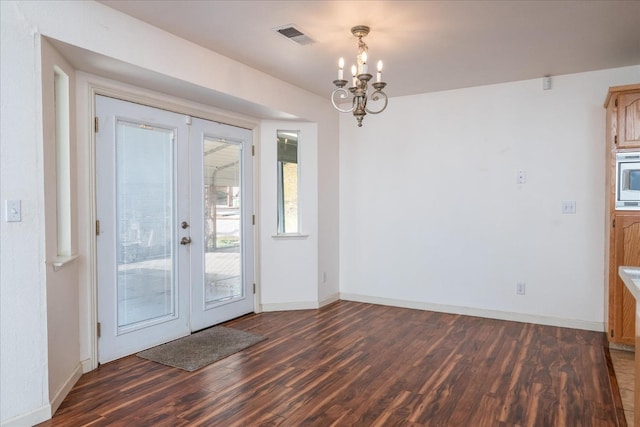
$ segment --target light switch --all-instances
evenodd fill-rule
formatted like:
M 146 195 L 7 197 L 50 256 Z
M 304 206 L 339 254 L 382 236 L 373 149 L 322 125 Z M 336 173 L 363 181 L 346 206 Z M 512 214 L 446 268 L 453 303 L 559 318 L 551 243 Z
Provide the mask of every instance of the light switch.
M 21 200 L 6 200 L 5 210 L 5 214 L 6 222 L 21 222 Z

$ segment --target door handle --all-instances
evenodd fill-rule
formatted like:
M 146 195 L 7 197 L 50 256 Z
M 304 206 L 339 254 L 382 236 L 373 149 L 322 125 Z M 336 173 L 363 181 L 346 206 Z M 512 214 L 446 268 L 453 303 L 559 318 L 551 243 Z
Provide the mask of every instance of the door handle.
M 190 237 L 184 237 L 180 240 L 180 244 L 183 245 L 187 245 L 191 243 L 192 241 Z

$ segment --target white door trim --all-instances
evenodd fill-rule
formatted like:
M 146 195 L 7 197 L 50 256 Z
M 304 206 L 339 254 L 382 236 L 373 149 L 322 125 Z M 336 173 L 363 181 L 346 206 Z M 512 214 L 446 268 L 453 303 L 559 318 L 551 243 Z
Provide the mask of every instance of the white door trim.
M 97 245 L 95 227 L 97 218 L 96 203 L 96 169 L 95 158 L 96 136 L 94 131 L 95 103 L 95 95 L 103 95 L 158 108 L 252 130 L 254 135 L 254 145 L 258 147 L 259 136 L 257 130 L 261 121 L 255 118 L 229 112 L 186 100 L 158 93 L 120 82 L 79 71 L 76 74 L 76 90 L 78 150 L 78 177 L 83 186 L 79 185 L 78 190 L 79 250 L 80 254 L 84 258 L 79 271 L 81 287 L 79 291 L 81 324 L 80 333 L 81 361 L 84 374 L 98 367 L 97 306 Z M 260 285 L 257 280 L 260 270 L 259 237 L 258 220 L 254 232 L 254 282 L 256 286 L 254 297 L 254 311 L 260 312 Z M 258 215 L 260 184 L 258 179 L 259 173 L 259 148 L 253 158 L 254 176 L 254 213 Z

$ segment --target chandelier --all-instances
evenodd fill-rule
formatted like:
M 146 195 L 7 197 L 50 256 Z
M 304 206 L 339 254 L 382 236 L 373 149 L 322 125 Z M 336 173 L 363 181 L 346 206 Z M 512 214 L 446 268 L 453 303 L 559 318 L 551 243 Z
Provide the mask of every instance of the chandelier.
M 358 38 L 358 53 L 356 57 L 357 66 L 353 65 L 351 69 L 352 77 L 352 83 L 351 87 L 345 88 L 348 82 L 344 77 L 343 69 L 344 67 L 344 59 L 340 57 L 338 71 L 338 79 L 333 81 L 334 85 L 338 88 L 332 92 L 331 99 L 334 108 L 341 112 L 346 113 L 352 112 L 357 120 L 358 127 L 362 127 L 362 120 L 367 113 L 378 114 L 386 109 L 388 101 L 388 96 L 381 90 L 385 88 L 386 83 L 381 81 L 382 71 L 382 61 L 378 61 L 377 66 L 377 70 L 376 81 L 370 85 L 375 89 L 370 93 L 368 85 L 373 76 L 368 73 L 368 47 L 363 39 L 370 31 L 370 27 L 361 25 L 353 27 L 351 31 L 354 36 Z M 341 108 L 336 104 L 336 98 L 340 104 L 352 94 L 352 104 L 350 108 Z M 372 103 L 376 106 L 382 108 L 374 109 L 370 109 L 366 106 L 368 101 L 381 101 Z

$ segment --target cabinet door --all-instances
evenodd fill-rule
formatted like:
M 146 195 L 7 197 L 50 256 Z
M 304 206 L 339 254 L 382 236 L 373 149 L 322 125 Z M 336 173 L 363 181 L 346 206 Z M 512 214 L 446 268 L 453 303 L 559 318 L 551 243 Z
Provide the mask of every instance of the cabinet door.
M 618 98 L 618 148 L 640 148 L 640 92 L 622 93 Z
M 612 328 L 613 332 L 612 341 L 630 345 L 635 345 L 635 321 L 636 301 L 619 276 L 618 271 L 618 266 L 640 266 L 640 213 L 616 213 L 615 220 L 614 236 L 615 242 L 615 253 L 613 257 L 614 262 L 610 272 L 610 282 L 613 286 L 611 297 L 613 297 L 613 311 Z

